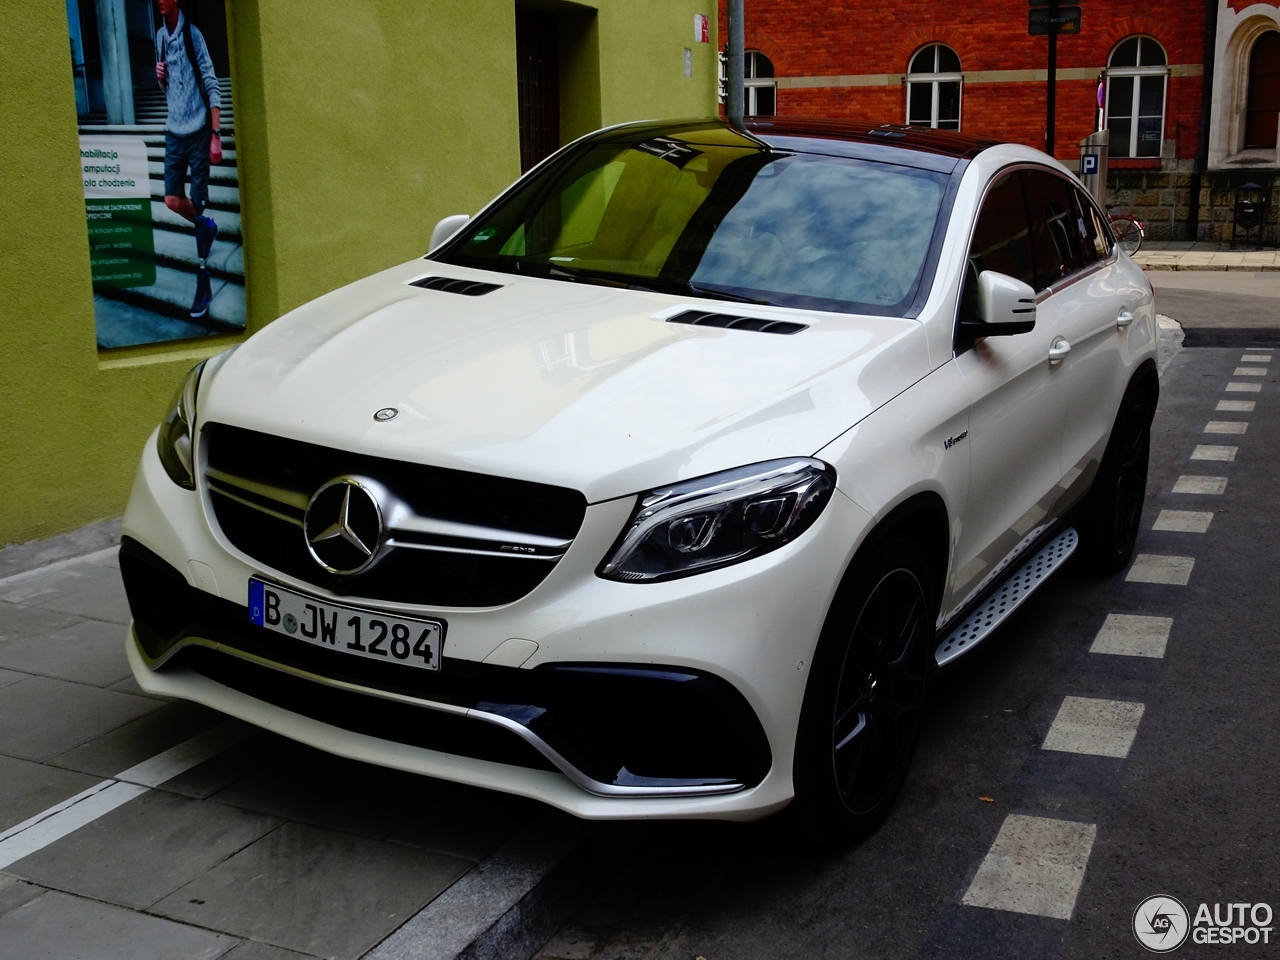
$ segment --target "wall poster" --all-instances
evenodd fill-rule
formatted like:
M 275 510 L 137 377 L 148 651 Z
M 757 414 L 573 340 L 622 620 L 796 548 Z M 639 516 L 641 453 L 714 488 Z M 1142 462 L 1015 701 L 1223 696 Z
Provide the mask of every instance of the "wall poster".
M 71 50 L 98 346 L 103 349 L 239 332 L 245 328 L 244 268 L 225 0 L 66 0 Z

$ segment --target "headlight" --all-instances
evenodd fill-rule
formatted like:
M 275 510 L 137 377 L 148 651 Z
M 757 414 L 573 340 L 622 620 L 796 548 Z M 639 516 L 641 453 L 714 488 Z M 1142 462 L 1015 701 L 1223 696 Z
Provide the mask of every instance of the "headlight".
M 596 573 L 603 578 L 634 582 L 652 582 L 691 575 L 753 558 L 787 544 L 808 529 L 828 502 L 835 486 L 835 469 L 820 461 L 807 458 L 768 461 L 644 493 L 628 527 Z
M 205 365 L 203 360 L 189 372 L 176 394 L 170 411 L 160 426 L 157 441 L 158 453 L 163 466 L 170 477 L 176 484 L 187 489 L 195 489 L 193 442 L 193 433 L 196 420 L 196 398 L 201 373 Z

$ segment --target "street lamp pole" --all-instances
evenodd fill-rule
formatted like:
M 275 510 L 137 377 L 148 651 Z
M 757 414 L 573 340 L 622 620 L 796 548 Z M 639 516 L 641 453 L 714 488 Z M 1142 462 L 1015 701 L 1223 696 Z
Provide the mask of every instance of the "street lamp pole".
M 1046 126 L 1045 153 L 1054 156 L 1055 141 L 1056 76 L 1057 50 L 1056 52 L 1058 6 L 1058 0 L 1049 0 L 1049 20 L 1051 27 L 1048 37 L 1048 51 L 1046 105 Z
M 744 66 L 744 0 L 728 0 L 728 40 L 726 62 L 726 112 L 728 120 L 736 128 L 742 129 L 745 109 Z

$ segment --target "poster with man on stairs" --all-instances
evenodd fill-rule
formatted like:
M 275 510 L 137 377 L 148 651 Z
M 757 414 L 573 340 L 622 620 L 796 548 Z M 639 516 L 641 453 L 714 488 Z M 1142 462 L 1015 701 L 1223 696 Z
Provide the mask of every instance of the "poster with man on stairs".
M 67 7 L 72 52 L 98 347 L 108 349 L 240 332 L 245 326 L 244 264 L 225 8 L 219 0 L 70 0 Z

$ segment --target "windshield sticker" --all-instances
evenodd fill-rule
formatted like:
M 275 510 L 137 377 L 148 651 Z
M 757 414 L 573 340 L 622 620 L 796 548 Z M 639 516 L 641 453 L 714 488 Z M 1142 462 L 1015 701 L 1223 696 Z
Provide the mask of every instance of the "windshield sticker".
M 496 235 L 496 229 L 491 227 L 478 232 L 472 239 L 472 243 L 481 243 L 487 241 Z

